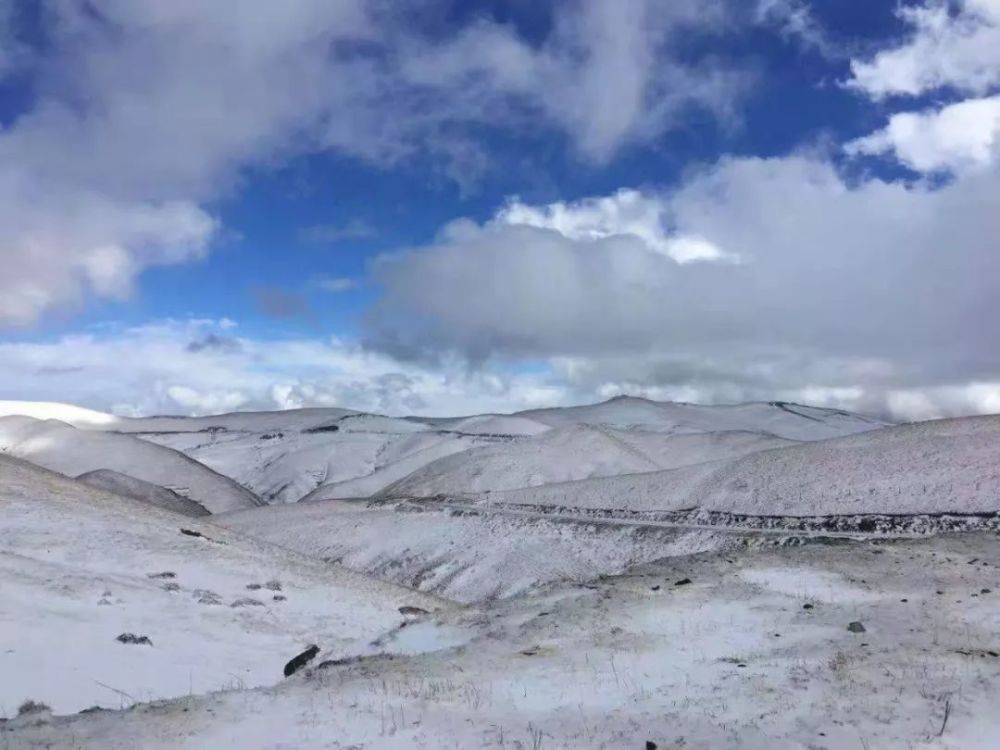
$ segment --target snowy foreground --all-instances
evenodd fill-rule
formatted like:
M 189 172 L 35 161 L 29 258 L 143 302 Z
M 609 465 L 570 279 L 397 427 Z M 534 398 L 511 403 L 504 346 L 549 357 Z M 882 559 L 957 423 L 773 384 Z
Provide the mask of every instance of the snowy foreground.
M 0 748 L 649 748 L 992 748 L 1000 746 L 1000 717 L 992 709 L 1000 684 L 1000 416 L 894 426 L 849 413 L 780 403 L 709 407 L 615 398 L 598 405 L 456 419 L 391 418 L 339 409 L 129 420 L 60 404 L 0 403 Z M 314 644 L 319 651 L 288 677 L 285 664 Z
M 121 712 L 98 712 L 59 718 L 25 716 L 8 723 L 0 737 L 11 747 L 187 748 L 254 747 L 502 748 L 645 747 L 648 740 L 669 748 L 992 748 L 1000 734 L 1000 718 L 994 709 L 1000 670 L 998 556 L 996 538 L 976 535 L 870 546 L 814 546 L 674 559 L 589 586 L 558 587 L 488 608 L 475 608 L 429 621 L 466 636 L 450 649 L 407 657 L 380 658 L 310 670 L 272 687 L 234 690 L 138 705 Z M 864 633 L 847 629 L 851 622 L 860 622 Z

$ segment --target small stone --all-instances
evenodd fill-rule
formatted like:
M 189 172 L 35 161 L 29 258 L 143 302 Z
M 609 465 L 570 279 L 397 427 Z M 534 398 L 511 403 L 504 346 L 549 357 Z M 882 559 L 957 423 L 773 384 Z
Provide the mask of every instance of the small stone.
M 123 633 L 116 637 L 117 641 L 124 644 L 143 645 L 147 645 L 151 646 L 153 645 L 150 639 L 146 635 L 138 636 L 132 633 Z
M 847 627 L 848 630 L 853 633 L 862 633 L 866 632 L 866 629 L 862 623 L 858 621 L 854 621 L 849 623 Z
M 319 647 L 315 645 L 311 645 L 304 651 L 295 657 L 286 664 L 283 672 L 285 677 L 289 677 L 311 661 L 320 651 Z
M 234 608 L 248 606 L 264 606 L 262 602 L 256 599 L 246 597 L 237 599 L 229 605 Z
M 421 616 L 430 614 L 428 611 L 422 608 L 408 605 L 405 605 L 398 608 L 399 613 L 405 616 Z
M 683 586 L 692 583 L 691 579 L 687 578 L 685 578 L 675 582 L 674 586 Z
M 812 610 L 814 607 L 814 605 L 810 603 L 807 603 L 803 604 L 802 609 L 807 610 Z
M 272 597 L 273 601 L 284 601 L 288 598 L 286 596 L 279 594 L 277 594 Z
M 980 592 L 982 594 L 987 594 L 991 593 L 991 590 L 988 588 L 982 588 Z

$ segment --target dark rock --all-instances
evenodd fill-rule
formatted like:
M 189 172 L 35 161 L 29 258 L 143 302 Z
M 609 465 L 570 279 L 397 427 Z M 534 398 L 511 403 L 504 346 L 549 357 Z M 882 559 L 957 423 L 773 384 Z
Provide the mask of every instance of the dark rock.
M 258 583 L 251 583 L 246 585 L 246 589 L 251 590 L 258 590 L 262 588 L 262 585 Z
M 29 715 L 44 713 L 51 711 L 50 707 L 46 704 L 42 702 L 38 702 L 31 700 L 26 700 L 18 708 L 18 717 Z
M 157 573 L 148 573 L 146 577 L 153 579 L 172 579 L 176 577 L 175 573 L 171 571 L 165 571 Z
M 814 608 L 814 605 L 810 603 L 807 603 L 803 604 L 802 609 L 806 610 L 810 610 Z
M 204 535 L 199 532 L 190 529 L 180 528 L 180 533 L 189 536 L 200 538 L 204 538 Z
M 146 645 L 153 646 L 152 642 L 146 635 L 138 636 L 134 634 L 125 632 L 127 633 L 122 633 L 116 637 L 117 641 L 123 644 L 142 645 Z
M 289 661 L 284 668 L 284 676 L 289 677 L 304 666 L 314 659 L 320 650 L 318 646 L 311 644 L 308 648 Z
M 243 597 L 245 598 L 240 598 L 232 602 L 229 606 L 236 608 L 236 607 L 251 606 L 264 606 L 262 602 L 256 599 L 248 597 Z
M 862 633 L 866 632 L 866 629 L 862 623 L 858 621 L 855 621 L 848 624 L 847 628 L 850 632 L 855 633 Z
M 284 601 L 288 598 L 286 596 L 279 594 L 277 594 L 272 597 L 273 601 Z
M 659 591 L 661 587 L 660 585 L 655 585 L 651 587 L 651 590 L 655 592 L 655 591 Z
M 688 578 L 684 578 L 675 582 L 674 586 L 680 586 L 687 585 L 693 582 Z
M 646 741 L 645 746 L 645 750 L 657 750 L 658 746 L 656 742 L 650 741 Z
M 398 608 L 399 613 L 405 616 L 421 616 L 430 614 L 428 610 L 413 606 L 405 605 Z

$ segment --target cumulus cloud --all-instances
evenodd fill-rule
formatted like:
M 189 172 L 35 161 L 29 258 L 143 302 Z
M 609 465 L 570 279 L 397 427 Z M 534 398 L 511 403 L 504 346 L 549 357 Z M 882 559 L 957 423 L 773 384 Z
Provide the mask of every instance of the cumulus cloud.
M 485 154 L 475 144 L 475 131 L 493 127 L 562 132 L 581 157 L 600 163 L 628 144 L 647 140 L 676 125 L 679 114 L 697 106 L 727 117 L 743 78 L 706 60 L 680 56 L 673 45 L 680 34 L 714 31 L 723 17 L 717 2 L 642 0 L 625 4 L 586 2 L 559 4 L 550 36 L 528 42 L 511 26 L 482 19 L 444 34 L 424 28 L 419 17 L 375 0 L 295 0 L 258 7 L 250 14 L 237 1 L 136 3 L 131 0 L 50 0 L 45 3 L 45 64 L 32 67 L 32 105 L 0 132 L 0 221 L 3 225 L 0 324 L 24 325 L 54 308 L 88 295 L 122 296 L 148 265 L 186 261 L 205 251 L 215 224 L 203 206 L 237 187 L 247 167 L 269 167 L 297 153 L 332 150 L 387 165 L 422 151 L 479 165 Z M 19 5 L 0 3 L 0 76 L 32 52 L 12 20 Z
M 956 3 L 939 0 L 926 0 L 915 5 L 901 5 L 898 12 L 902 21 L 911 29 L 908 37 L 900 46 L 880 51 L 868 60 L 852 60 L 850 85 L 876 99 L 892 96 L 913 96 L 946 87 L 968 94 L 981 95 L 1000 83 L 1000 2 L 996 0 L 960 0 Z
M 1000 95 L 979 99 L 970 99 L 946 106 L 938 110 L 898 113 L 891 116 L 885 128 L 871 135 L 848 143 L 845 148 L 849 154 L 878 154 L 891 153 L 902 163 L 919 172 L 956 171 L 988 167 L 996 161 L 1000 145 Z
M 672 259 L 679 263 L 735 259 L 701 236 L 675 233 L 668 230 L 670 220 L 665 211 L 667 205 L 656 196 L 647 196 L 636 190 L 622 189 L 610 196 L 584 199 L 570 203 L 558 202 L 542 206 L 529 206 L 516 199 L 510 201 L 494 218 L 493 225 L 527 226 L 553 230 L 571 240 L 597 240 L 613 237 L 630 237 L 638 239 L 651 251 Z
M 680 234 L 701 237 L 723 252 L 739 256 L 741 263 L 680 263 L 655 252 L 636 234 L 581 237 L 550 227 L 495 221 L 480 226 L 466 222 L 436 243 L 383 258 L 373 270 L 384 292 L 366 323 L 370 345 L 404 358 L 431 359 L 443 352 L 476 361 L 562 356 L 579 364 L 568 372 L 581 384 L 626 383 L 640 387 L 695 387 L 711 401 L 797 392 L 828 393 L 859 387 L 881 408 L 888 392 L 900 389 L 965 384 L 989 379 L 1000 365 L 996 328 L 982 323 L 1000 315 L 1000 261 L 993 238 L 1000 235 L 1000 177 L 995 170 L 969 174 L 940 187 L 867 179 L 851 183 L 821 157 L 803 155 L 772 159 L 730 158 L 696 175 L 668 195 L 650 196 Z
M 136 274 L 144 267 L 189 261 L 203 255 L 216 229 L 216 221 L 193 203 L 182 201 L 143 202 L 124 199 L 118 200 L 84 189 L 67 189 L 37 180 L 34 175 L 18 171 L 0 156 L 0 225 L 4 226 L 0 247 L 3 268 L 0 274 L 0 324 L 26 325 L 54 306 L 80 303 L 88 293 L 121 299 L 129 297 Z

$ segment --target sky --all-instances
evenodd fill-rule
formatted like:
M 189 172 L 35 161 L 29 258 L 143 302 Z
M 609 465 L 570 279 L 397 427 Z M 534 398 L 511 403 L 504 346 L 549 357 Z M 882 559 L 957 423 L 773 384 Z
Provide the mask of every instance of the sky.
M 902 421 L 1000 411 L 1000 0 L 412 0 L 286 0 L 282 3 L 176 0 L 0 0 L 0 399 L 63 401 L 124 415 L 185 414 L 334 405 L 392 414 L 452 415 L 591 402 L 622 394 L 701 403 L 786 400 L 859 411 Z

